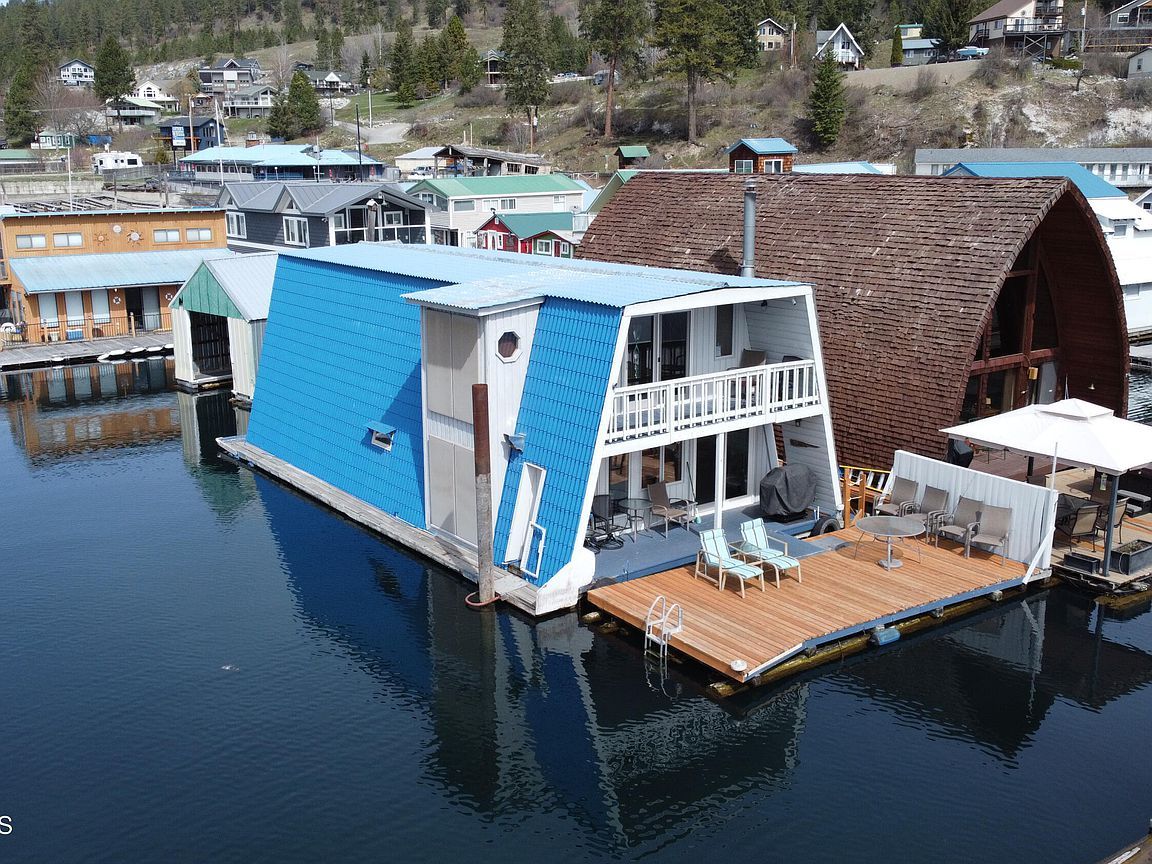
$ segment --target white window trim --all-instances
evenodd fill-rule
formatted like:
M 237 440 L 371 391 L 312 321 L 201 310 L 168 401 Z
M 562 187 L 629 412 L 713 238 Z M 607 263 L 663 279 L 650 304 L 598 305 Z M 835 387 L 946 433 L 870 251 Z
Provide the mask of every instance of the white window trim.
M 309 242 L 308 225 L 307 219 L 303 217 L 283 216 L 283 223 L 284 241 L 286 245 L 307 247 Z M 293 230 L 289 231 L 291 225 Z
M 755 160 L 751 159 L 736 159 L 733 163 L 733 173 L 738 174 L 752 174 L 754 171 Z
M 76 248 L 84 246 L 82 232 L 57 232 L 53 234 L 53 248 Z M 59 242 L 60 238 L 64 238 L 64 242 Z
M 177 243 L 180 242 L 180 229 L 171 229 L 159 228 L 153 230 L 153 242 L 157 244 Z
M 540 255 L 553 256 L 554 252 L 553 241 L 550 239 L 535 239 L 533 242 L 533 254 Z M 546 246 L 546 251 L 540 251 Z
M 16 236 L 16 248 L 21 249 L 40 249 L 47 248 L 47 239 L 45 234 L 25 234 Z
M 232 211 L 226 214 L 226 221 L 227 225 L 226 236 L 242 239 L 246 239 L 246 213 Z
M 185 238 L 186 242 L 211 242 L 212 238 L 211 228 L 200 227 L 190 228 L 185 229 Z M 207 237 L 203 236 L 204 232 L 207 232 Z

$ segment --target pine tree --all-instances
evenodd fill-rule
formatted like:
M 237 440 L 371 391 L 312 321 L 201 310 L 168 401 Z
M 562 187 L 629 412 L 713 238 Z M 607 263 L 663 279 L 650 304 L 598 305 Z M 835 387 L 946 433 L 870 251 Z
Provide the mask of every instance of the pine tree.
M 299 130 L 298 135 L 305 135 L 320 131 L 324 126 L 318 95 L 302 71 L 297 71 L 294 75 L 289 88 L 288 97 L 289 105 Z
M 284 0 L 283 9 L 283 27 L 282 34 L 285 42 L 294 42 L 299 40 L 303 32 L 303 27 L 299 0 Z
M 462 93 L 468 93 L 482 81 L 481 57 L 475 47 L 469 46 L 461 59 L 457 79 Z
M 410 97 L 404 104 L 411 104 L 415 97 L 414 88 L 414 48 L 411 22 L 401 18 L 397 23 L 396 36 L 393 44 L 389 69 L 392 86 L 399 96 L 403 87 L 407 84 Z
M 506 103 L 512 108 L 522 110 L 527 114 L 529 129 L 529 148 L 534 148 L 538 106 L 546 102 L 550 94 L 547 50 L 539 0 L 509 0 L 505 16 L 501 49 L 505 56 L 504 78 Z
M 466 55 L 471 47 L 462 21 L 457 15 L 453 15 L 439 36 L 439 53 L 441 62 L 443 66 L 443 75 L 445 82 L 452 81 L 462 81 L 465 74 Z
M 326 68 L 341 70 L 345 68 L 344 56 L 345 39 L 342 27 L 336 27 L 331 32 L 329 38 L 329 61 L 330 65 Z
M 93 87 L 96 97 L 101 100 L 115 102 L 132 92 L 135 86 L 135 77 L 130 57 L 114 36 L 108 36 L 97 53 L 95 63 L 94 83 Z M 118 124 L 122 130 L 122 118 L 118 118 Z
M 471 10 L 471 4 L 470 0 L 456 0 L 454 6 L 455 14 L 462 18 L 468 15 Z
M 32 106 L 34 79 L 29 64 L 22 64 L 12 78 L 8 90 L 4 113 L 4 126 L 9 143 L 19 146 L 28 145 L 37 134 L 37 118 Z
M 447 11 L 449 5 L 448 0 L 427 0 L 426 5 L 426 11 L 428 26 L 432 28 L 438 28 L 442 26 L 444 22 L 444 17 Z
M 894 28 L 891 53 L 890 66 L 897 67 L 903 65 L 903 46 L 902 29 L 898 26 Z
M 420 44 L 416 53 L 416 66 L 417 72 L 415 78 L 417 93 L 421 98 L 426 98 L 439 92 L 441 84 L 441 72 L 443 68 L 437 39 L 427 32 Z
M 964 46 L 968 42 L 969 32 L 969 20 L 978 10 L 973 0 L 935 0 L 929 6 L 924 19 L 926 37 L 934 39 L 939 53 L 946 54 Z
M 314 61 L 313 61 L 315 69 L 319 71 L 331 70 L 332 66 L 328 31 L 321 23 L 316 28 Z
M 844 76 L 837 64 L 832 52 L 828 51 L 824 55 L 817 68 L 816 74 L 809 96 L 809 111 L 813 132 L 821 145 L 825 147 L 833 145 L 837 140 L 845 122 L 847 107 L 844 86 Z
M 619 69 L 637 65 L 651 27 L 647 0 L 586 0 L 580 10 L 580 33 L 595 52 L 601 55 L 608 63 L 605 85 L 605 114 L 604 139 L 611 139 L 615 96 L 615 81 Z
M 690 145 L 698 142 L 698 86 L 703 81 L 720 80 L 730 83 L 733 75 L 745 58 L 743 36 L 737 33 L 724 0 L 665 0 L 656 6 L 655 27 L 655 44 L 666 52 L 666 66 L 684 77 L 687 83 L 687 140 Z
M 358 79 L 359 86 L 366 89 L 371 86 L 372 64 L 370 56 L 366 49 L 362 54 Z

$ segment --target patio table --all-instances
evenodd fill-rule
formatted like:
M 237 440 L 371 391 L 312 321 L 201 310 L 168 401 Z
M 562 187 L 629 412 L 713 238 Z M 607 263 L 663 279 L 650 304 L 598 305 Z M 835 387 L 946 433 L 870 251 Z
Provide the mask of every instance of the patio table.
M 647 530 L 648 524 L 648 514 L 652 507 L 652 501 L 646 498 L 623 498 L 616 502 L 618 508 L 626 514 L 631 528 L 632 538 L 635 543 L 637 532 L 637 523 L 644 525 L 643 530 Z
M 891 570 L 902 566 L 903 561 L 893 558 L 893 540 L 918 537 L 926 532 L 925 523 L 911 518 L 891 516 L 868 516 L 859 519 L 854 525 L 863 532 L 857 541 L 853 556 L 855 558 L 859 550 L 859 546 L 865 535 L 870 535 L 876 539 L 886 541 L 886 558 L 876 563 L 885 569 Z M 922 561 L 919 548 L 917 547 L 918 559 Z

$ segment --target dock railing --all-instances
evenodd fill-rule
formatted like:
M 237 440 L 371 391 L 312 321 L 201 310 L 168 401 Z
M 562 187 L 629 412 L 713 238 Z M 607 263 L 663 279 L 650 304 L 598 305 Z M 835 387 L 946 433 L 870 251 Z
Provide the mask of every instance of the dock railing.
M 661 382 L 620 388 L 613 395 L 612 409 L 606 442 L 613 443 L 646 436 L 673 433 L 684 429 L 748 418 L 765 417 L 788 410 L 821 404 L 815 360 L 800 360 L 776 364 L 742 368 Z
M 42 318 L 26 322 L 13 323 L 0 331 L 0 341 L 5 345 L 29 345 L 61 342 L 84 341 L 104 338 L 133 336 L 140 332 L 148 332 L 166 329 L 161 312 L 147 312 L 125 316 L 100 315 L 62 316 L 54 319 Z

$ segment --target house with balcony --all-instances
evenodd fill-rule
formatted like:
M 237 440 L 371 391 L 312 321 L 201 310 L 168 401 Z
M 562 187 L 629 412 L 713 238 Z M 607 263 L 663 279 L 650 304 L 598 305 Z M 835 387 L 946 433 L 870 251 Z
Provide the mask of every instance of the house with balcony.
M 345 95 L 356 92 L 358 86 L 354 78 L 345 72 L 334 70 L 310 70 L 303 73 L 320 97 Z
M 525 175 L 424 179 L 410 186 L 407 193 L 431 205 L 432 242 L 443 245 L 473 247 L 477 245 L 476 232 L 496 213 L 570 213 L 583 211 L 586 188 L 568 176 L 560 174 Z
M 392 169 L 365 153 L 338 149 L 322 149 L 310 144 L 257 144 L 253 146 L 215 146 L 179 157 L 180 168 L 200 181 L 219 182 L 258 180 L 283 181 L 299 180 L 328 181 L 384 180 Z
M 269 84 L 250 86 L 227 95 L 221 104 L 226 116 L 232 117 L 255 118 L 265 118 L 270 115 L 279 89 Z
M 224 125 L 211 116 L 191 116 L 183 115 L 163 119 L 157 125 L 157 136 L 173 156 L 173 161 L 178 160 L 187 153 L 192 153 L 220 145 L 225 140 L 227 132 Z
M 1056 57 L 1066 52 L 1069 30 L 1064 20 L 1062 0 L 1002 0 L 969 19 L 969 43 L 981 47 L 1002 46 L 1006 52 L 1023 54 L 1034 57 Z
M 433 177 L 441 177 L 519 175 L 549 174 L 552 167 L 546 158 L 538 154 L 517 153 L 467 145 L 447 145 L 436 150 L 433 154 Z
M 439 247 L 358 245 L 279 254 L 250 423 L 244 440 L 221 439 L 225 450 L 322 499 L 377 531 L 467 575 L 475 574 L 477 544 L 491 541 L 501 596 L 536 615 L 573 606 L 582 589 L 600 576 L 600 558 L 584 545 L 594 498 L 599 495 L 644 498 L 651 482 L 664 482 L 671 494 L 696 500 L 700 517 L 717 524 L 755 503 L 759 478 L 782 461 L 809 466 L 817 480 L 816 502 L 829 514 L 839 510 L 835 457 L 812 293 L 807 284 Z M 476 447 L 490 462 L 491 538 L 477 533 Z M 487 425 L 478 429 L 473 408 L 473 384 L 487 385 Z M 646 550 L 660 564 L 668 551 L 662 536 L 649 536 Z M 327 343 L 341 345 L 317 363 L 298 362 Z
M 1112 29 L 1137 29 L 1141 28 L 1152 30 L 1152 0 L 1130 0 L 1114 8 L 1108 15 L 1108 26 Z
M 159 121 L 163 112 L 162 106 L 148 100 L 130 96 L 126 96 L 116 100 L 110 100 L 106 103 L 105 114 L 108 124 L 131 126 L 154 125 Z
M 72 86 L 91 87 L 94 82 L 95 67 L 85 61 L 74 58 L 58 66 L 58 78 L 65 86 Z
M 157 208 L 113 210 L 48 210 L 0 214 L 0 292 L 18 332 L 18 341 L 32 343 L 87 340 L 170 328 L 167 306 L 178 288 L 205 258 L 231 255 L 225 246 L 223 211 L 215 208 Z
M 155 81 L 148 80 L 139 84 L 131 95 L 139 99 L 144 99 L 159 105 L 167 112 L 175 112 L 179 107 L 179 99 L 169 94 Z
M 864 52 L 846 24 L 840 23 L 837 27 L 831 30 L 817 30 L 816 35 L 817 48 L 814 56 L 816 60 L 820 60 L 830 53 L 840 67 L 845 70 L 862 68 L 864 60 Z
M 482 69 L 483 83 L 490 87 L 502 87 L 506 62 L 504 52 L 490 48 L 481 55 L 480 62 Z
M 1149 189 L 1152 185 L 1152 147 L 1031 147 L 1025 148 L 922 148 L 914 152 L 914 173 L 918 175 L 942 175 L 961 162 L 970 165 L 977 163 L 1053 163 L 1075 162 L 1094 175 L 1130 193 Z
M 565 258 L 572 258 L 574 248 L 579 245 L 579 235 L 573 231 L 574 213 L 525 213 L 521 214 L 495 214 L 477 231 L 477 244 L 479 248 Z
M 341 182 L 262 182 L 226 182 L 216 203 L 224 210 L 229 248 L 241 252 L 324 247 L 369 241 L 425 244 L 430 236 L 427 204 L 405 193 L 397 186 L 387 183 Z
M 200 69 L 198 73 L 201 93 L 222 96 L 251 86 L 259 82 L 264 77 L 259 62 L 252 58 L 230 58 L 221 58 L 211 65 Z

